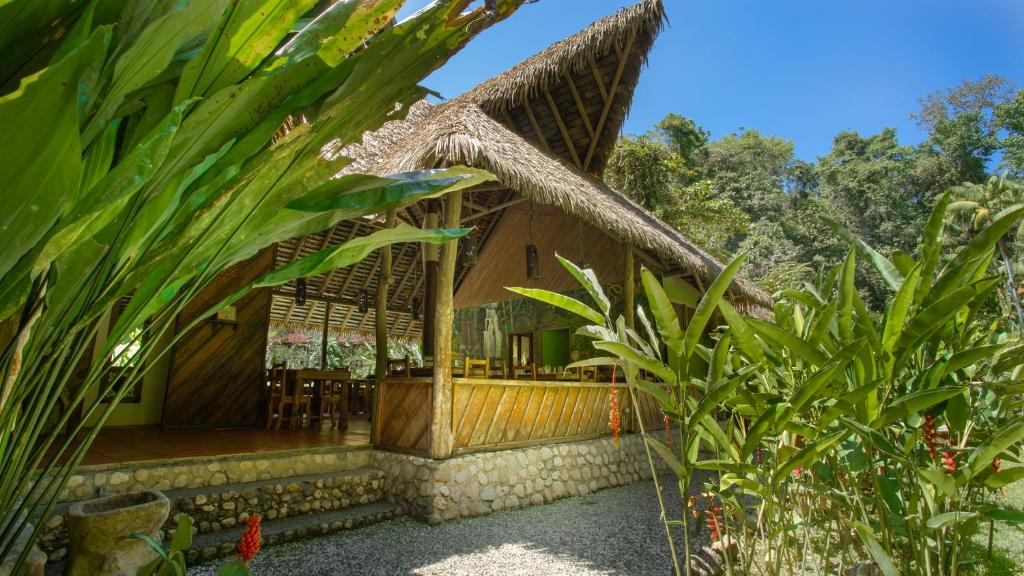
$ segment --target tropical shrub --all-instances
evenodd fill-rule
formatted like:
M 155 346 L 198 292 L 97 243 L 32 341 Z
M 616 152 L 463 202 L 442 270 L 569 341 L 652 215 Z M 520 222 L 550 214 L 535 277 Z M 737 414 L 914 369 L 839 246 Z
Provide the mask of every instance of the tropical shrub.
M 400 23 L 392 21 L 402 0 L 318 2 L 314 0 L 98 0 L 93 2 L 16 0 L 0 3 L 0 123 L 6 130 L 0 145 L 0 179 L 5 209 L 0 217 L 0 458 L 0 558 L 8 558 L 25 523 L 47 517 L 65 482 L 114 407 L 142 376 L 143 366 L 170 349 L 163 343 L 179 311 L 220 272 L 277 241 L 323 230 L 339 222 L 487 181 L 488 174 L 458 168 L 380 178 L 354 174 L 336 177 L 349 160 L 324 154 L 324 149 L 339 150 L 388 119 L 399 117 L 427 91 L 416 84 L 477 32 L 512 13 L 523 0 L 500 0 L 464 13 L 468 0 L 442 0 Z M 402 228 L 390 229 L 302 258 L 253 282 L 247 289 L 268 286 L 348 265 L 393 242 L 445 242 L 463 233 Z M 129 303 L 92 354 L 100 320 L 128 296 Z M 134 362 L 119 364 L 114 348 L 133 351 Z M 208 314 L 240 297 L 243 290 L 212 307 Z
M 941 239 L 949 196 L 942 196 L 932 214 L 916 256 L 900 255 L 892 262 L 838 226 L 835 231 L 854 245 L 844 262 L 814 286 L 782 292 L 772 321 L 740 316 L 723 295 L 744 257 L 735 259 L 700 298 L 643 270 L 642 279 L 655 323 L 648 323 L 642 306 L 636 312 L 643 334 L 605 316 L 604 296 L 592 272 L 565 264 L 588 289 L 599 309 L 555 294 L 517 289 L 521 293 L 576 312 L 594 323 L 582 330 L 612 356 L 602 361 L 623 364 L 631 392 L 654 395 L 673 426 L 669 444 L 644 433 L 647 446 L 669 465 L 685 495 L 695 469 L 713 470 L 715 479 L 704 487 L 707 504 L 687 510 L 663 510 L 670 547 L 672 526 L 683 526 L 688 550 L 692 516 L 704 516 L 715 537 L 739 544 L 736 558 L 727 568 L 742 573 L 841 573 L 868 565 L 886 575 L 956 575 L 977 557 L 969 538 L 994 521 L 1024 521 L 1024 514 L 1001 502 L 1000 489 L 1024 477 L 1019 444 L 1024 435 L 1020 396 L 1024 346 L 1007 336 L 1003 325 L 979 314 L 1003 279 L 988 272 L 1000 238 L 1024 216 L 1022 205 L 1005 209 L 942 266 Z M 869 312 L 854 286 L 857 255 L 867 260 L 895 293 L 882 316 Z M 693 321 L 683 330 L 675 315 L 674 302 L 694 306 Z M 703 336 L 716 309 L 725 323 L 713 337 Z

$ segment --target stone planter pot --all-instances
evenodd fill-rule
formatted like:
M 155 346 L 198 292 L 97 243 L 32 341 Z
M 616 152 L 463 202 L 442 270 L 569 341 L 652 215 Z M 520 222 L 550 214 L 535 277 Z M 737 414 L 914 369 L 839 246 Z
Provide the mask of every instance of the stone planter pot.
M 75 503 L 68 509 L 67 520 L 70 541 L 66 575 L 71 576 L 135 576 L 140 568 L 157 557 L 147 543 L 129 535 L 142 533 L 159 541 L 158 533 L 167 518 L 170 508 L 170 500 L 157 489 L 138 492 L 119 494 Z

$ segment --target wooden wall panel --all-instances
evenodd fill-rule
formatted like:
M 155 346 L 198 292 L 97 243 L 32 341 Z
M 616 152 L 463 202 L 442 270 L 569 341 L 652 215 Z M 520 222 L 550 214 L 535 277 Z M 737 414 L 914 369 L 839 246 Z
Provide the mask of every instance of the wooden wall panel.
M 466 379 L 455 378 L 453 414 L 454 446 L 456 453 L 505 448 L 556 441 L 564 439 L 593 437 L 609 433 L 608 420 L 609 412 L 608 383 L 538 382 L 515 380 Z M 620 387 L 620 394 L 625 394 L 625 389 Z
M 163 423 L 165 427 L 203 426 L 214 427 L 248 427 L 261 425 L 264 417 L 264 365 L 271 294 L 269 289 L 258 289 L 249 293 L 236 303 L 236 323 L 222 323 L 209 318 L 177 342 L 171 353 L 170 369 L 164 405 Z M 177 327 L 186 325 L 199 314 L 271 268 L 273 261 L 273 249 L 266 249 L 252 259 L 240 263 L 221 274 L 184 309 L 177 319 Z
M 375 430 L 376 446 L 403 452 L 425 455 L 429 452 L 431 405 L 433 385 L 431 378 L 392 379 L 388 378 L 381 383 L 376 399 L 378 403 Z

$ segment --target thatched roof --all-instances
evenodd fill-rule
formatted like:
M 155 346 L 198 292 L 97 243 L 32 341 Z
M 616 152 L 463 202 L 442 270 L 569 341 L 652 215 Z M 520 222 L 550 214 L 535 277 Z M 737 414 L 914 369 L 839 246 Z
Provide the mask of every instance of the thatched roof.
M 481 266 L 487 266 L 486 240 L 513 203 L 525 199 L 556 208 L 619 241 L 634 246 L 648 265 L 665 272 L 676 271 L 694 277 L 695 284 L 706 286 L 723 269 L 723 265 L 663 222 L 598 179 L 627 111 L 639 73 L 664 19 L 661 0 L 646 0 L 600 21 L 449 102 L 434 106 L 421 101 L 410 109 L 405 119 L 389 122 L 375 132 L 365 135 L 361 143 L 336 151 L 354 160 L 345 170 L 379 175 L 459 164 L 486 169 L 497 175 L 499 190 L 478 194 L 463 215 L 482 231 Z M 343 319 L 339 325 L 346 330 L 372 329 L 372 315 L 357 314 L 358 325 L 346 309 L 360 290 L 376 291 L 375 263 L 369 259 L 319 283 L 318 294 L 332 296 Z M 418 247 L 412 246 L 413 254 L 407 255 L 405 248 L 393 247 L 397 266 L 407 266 L 400 287 L 390 298 L 389 324 L 407 333 L 419 331 L 419 323 L 408 317 L 408 303 L 423 283 L 418 263 Z M 369 233 L 373 226 L 363 226 L 363 231 L 330 232 L 308 244 L 306 239 L 279 244 L 278 262 L 294 259 L 299 253 L 344 240 L 349 233 Z M 730 294 L 736 303 L 748 309 L 771 305 L 769 295 L 742 279 L 731 286 Z M 304 319 L 293 314 L 294 305 L 275 299 L 274 319 L 320 321 L 324 317 L 311 308 Z M 399 215 L 412 225 L 423 224 L 423 207 L 411 206 Z M 461 266 L 457 273 L 457 291 L 468 272 Z M 456 299 L 466 304 L 478 300 L 457 292 Z

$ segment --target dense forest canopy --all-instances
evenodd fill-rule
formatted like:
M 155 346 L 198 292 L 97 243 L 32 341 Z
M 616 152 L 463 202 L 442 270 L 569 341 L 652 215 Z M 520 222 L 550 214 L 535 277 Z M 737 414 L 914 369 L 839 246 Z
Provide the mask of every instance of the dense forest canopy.
M 720 258 L 727 259 L 740 251 L 749 252 L 743 272 L 770 291 L 793 287 L 842 260 L 849 247 L 827 224 L 828 219 L 839 223 L 887 256 L 913 250 L 938 195 L 962 184 L 983 184 L 995 173 L 1005 173 L 1010 180 L 1024 178 L 1024 91 L 1000 76 L 989 76 L 922 97 L 919 110 L 911 116 L 927 131 L 927 138 L 919 145 L 901 145 L 894 127 L 869 136 L 848 130 L 835 135 L 830 153 L 810 163 L 795 158 L 793 142 L 750 129 L 712 139 L 711 134 L 683 115 L 669 114 L 647 134 L 621 138 L 610 160 L 605 178 L 613 185 Z M 865 302 L 875 310 L 882 310 L 889 295 L 883 281 L 862 265 L 860 290 Z M 953 193 L 970 195 L 970 187 Z M 949 227 L 955 244 L 957 228 Z

